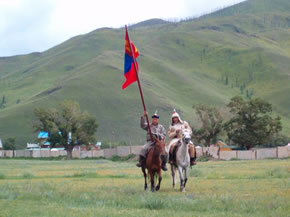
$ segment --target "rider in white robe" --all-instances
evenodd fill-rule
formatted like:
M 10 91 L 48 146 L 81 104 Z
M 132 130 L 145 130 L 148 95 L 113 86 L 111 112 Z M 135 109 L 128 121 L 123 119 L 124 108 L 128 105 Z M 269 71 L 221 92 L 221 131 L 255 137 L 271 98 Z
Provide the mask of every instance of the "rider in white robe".
M 182 137 L 182 128 L 189 129 L 192 134 L 192 131 L 190 126 L 187 121 L 182 121 L 178 113 L 174 110 L 171 117 L 171 123 L 169 126 L 168 132 L 169 140 L 166 147 L 166 151 L 170 157 L 170 155 L 169 154 L 172 146 L 174 146 Z M 191 160 L 190 161 L 191 165 L 195 165 L 196 156 L 196 152 L 194 144 L 191 141 L 189 148 L 189 152 Z

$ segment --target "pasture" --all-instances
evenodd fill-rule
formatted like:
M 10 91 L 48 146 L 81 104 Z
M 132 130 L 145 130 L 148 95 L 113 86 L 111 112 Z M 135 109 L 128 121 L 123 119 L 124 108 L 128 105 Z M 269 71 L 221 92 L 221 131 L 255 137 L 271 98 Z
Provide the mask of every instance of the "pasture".
M 135 162 L 114 162 L 106 160 L 74 160 L 70 161 L 54 160 L 34 160 L 0 159 L 0 217 L 36 217 L 93 216 L 195 216 L 258 216 L 263 217 L 267 216 L 280 217 L 289 216 L 290 210 L 290 159 L 283 160 L 239 161 L 221 161 L 199 162 L 190 172 L 190 176 L 185 194 L 171 188 L 170 172 L 163 173 L 163 179 L 160 191 L 153 193 L 149 191 L 143 192 L 144 180 L 140 169 L 135 167 Z

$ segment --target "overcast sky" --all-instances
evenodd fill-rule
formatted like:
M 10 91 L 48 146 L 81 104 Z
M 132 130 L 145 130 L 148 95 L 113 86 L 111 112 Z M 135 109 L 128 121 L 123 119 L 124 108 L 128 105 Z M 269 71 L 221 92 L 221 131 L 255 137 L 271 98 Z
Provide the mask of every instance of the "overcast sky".
M 42 52 L 74 36 L 86 33 L 102 27 L 113 27 L 117 28 L 125 25 L 139 22 L 151 18 L 178 19 L 187 17 L 196 16 L 215 10 L 215 9 L 239 3 L 244 0 L 145 0 L 113 0 L 16 0 L 0 0 L 0 56 L 7 56 L 30 53 L 35 51 Z

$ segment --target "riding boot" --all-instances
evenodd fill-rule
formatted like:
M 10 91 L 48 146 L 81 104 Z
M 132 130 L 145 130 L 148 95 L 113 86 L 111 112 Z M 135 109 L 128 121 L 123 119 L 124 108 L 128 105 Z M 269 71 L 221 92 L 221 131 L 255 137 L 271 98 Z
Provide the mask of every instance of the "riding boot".
M 166 163 L 167 161 L 167 156 L 165 155 L 161 155 L 162 165 L 161 163 L 162 169 L 163 171 L 167 171 Z
M 139 162 L 135 165 L 138 167 L 142 167 L 145 163 L 145 161 L 146 159 L 142 156 L 140 154 L 139 158 Z
M 173 164 L 173 154 L 171 153 L 169 153 L 169 163 L 172 164 Z
M 192 166 L 196 165 L 196 157 L 192 158 L 190 158 L 190 166 Z

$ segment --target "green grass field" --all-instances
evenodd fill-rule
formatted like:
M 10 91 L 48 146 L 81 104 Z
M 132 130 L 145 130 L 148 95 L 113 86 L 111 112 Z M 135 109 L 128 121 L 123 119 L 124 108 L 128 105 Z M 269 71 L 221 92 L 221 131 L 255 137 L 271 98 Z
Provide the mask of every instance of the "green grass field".
M 113 162 L 105 160 L 83 160 L 63 161 L 0 159 L 0 216 L 26 217 L 43 216 L 51 217 L 78 216 L 189 216 L 252 216 L 259 216 L 288 217 L 290 212 L 290 160 L 234 161 L 220 161 L 200 162 L 190 172 L 190 178 L 185 194 L 171 188 L 171 178 L 169 172 L 163 173 L 163 180 L 160 192 L 154 193 L 143 191 L 143 178 L 139 169 L 135 167 L 134 162 Z

